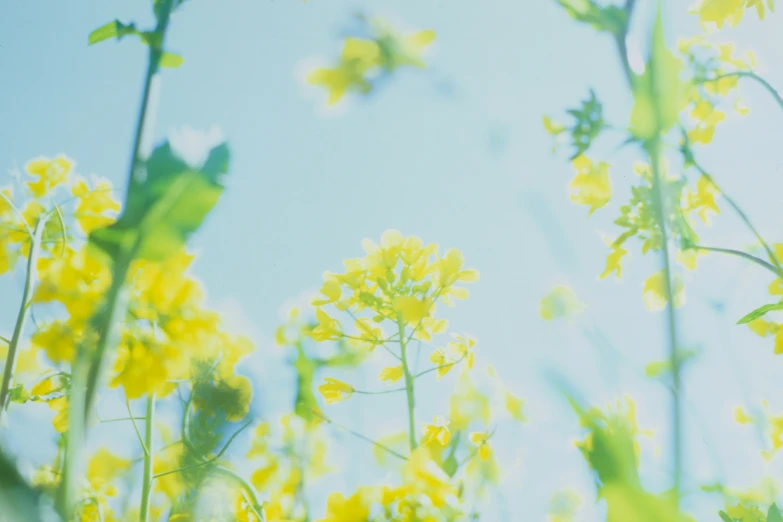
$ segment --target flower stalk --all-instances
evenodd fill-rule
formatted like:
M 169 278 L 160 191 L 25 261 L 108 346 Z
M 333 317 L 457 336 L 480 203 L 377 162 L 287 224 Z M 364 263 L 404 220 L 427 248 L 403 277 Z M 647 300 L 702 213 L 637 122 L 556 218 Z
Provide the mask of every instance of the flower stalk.
M 46 213 L 38 221 L 30 239 L 31 243 L 29 248 L 25 280 L 21 302 L 14 329 L 8 348 L 0 393 L 0 421 L 8 405 L 9 394 L 15 368 L 20 340 L 30 312 L 30 300 L 36 278 L 35 272 L 42 241 L 43 231 L 47 221 Z

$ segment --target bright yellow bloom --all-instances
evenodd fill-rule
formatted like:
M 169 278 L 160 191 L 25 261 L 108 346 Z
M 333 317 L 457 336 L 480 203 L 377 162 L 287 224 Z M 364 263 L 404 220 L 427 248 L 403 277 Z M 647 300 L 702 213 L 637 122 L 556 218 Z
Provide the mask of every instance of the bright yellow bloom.
M 436 442 L 443 446 L 448 445 L 450 439 L 449 422 L 445 417 L 439 416 L 435 416 L 432 424 L 425 425 L 423 431 L 422 444 L 425 445 Z
M 612 196 L 612 188 L 609 176 L 609 164 L 602 162 L 596 165 L 586 156 L 582 155 L 572 161 L 572 165 L 576 171 L 576 175 L 569 185 L 571 192 L 571 200 L 577 204 L 590 206 L 589 215 L 609 202 Z
M 318 387 L 319 392 L 322 394 L 327 404 L 333 404 L 347 399 L 351 397 L 354 391 L 354 388 L 346 383 L 332 378 L 325 378 L 326 384 L 323 384 Z
M 393 306 L 394 310 L 402 317 L 405 322 L 414 326 L 430 314 L 433 303 L 432 299 L 428 298 L 419 299 L 413 296 L 399 296 L 394 299 Z
M 645 281 L 643 294 L 645 305 L 649 310 L 654 311 L 662 310 L 666 307 L 667 303 L 666 280 L 663 268 L 651 276 Z M 672 285 L 673 298 L 675 307 L 681 307 L 684 303 L 685 299 L 684 286 L 682 282 L 679 278 L 675 278 Z
M 755 420 L 741 407 L 739 406 L 734 409 L 733 414 L 734 420 L 739 424 L 752 424 Z
M 47 401 L 49 408 L 56 412 L 52 422 L 55 429 L 58 433 L 67 433 L 69 421 L 68 414 L 68 410 L 69 406 L 67 396 L 63 396 Z
M 456 361 L 465 360 L 467 365 L 468 369 L 472 369 L 474 364 L 475 355 L 473 350 L 477 343 L 476 339 L 468 335 L 451 334 L 455 341 L 448 342 L 447 346 L 450 352 L 454 354 Z
M 327 500 L 327 511 L 326 516 L 317 522 L 366 522 L 370 517 L 372 506 L 378 501 L 380 492 L 377 488 L 367 487 L 360 487 L 355 494 L 347 498 L 339 493 L 334 493 L 330 494 Z
M 388 367 L 382 370 L 379 376 L 379 379 L 386 382 L 391 383 L 396 382 L 403 378 L 404 372 L 402 364 L 392 367 Z
M 580 302 L 572 289 L 566 286 L 561 285 L 555 287 L 541 300 L 540 307 L 540 314 L 542 318 L 546 320 L 563 319 L 569 319 L 579 314 L 585 309 L 585 305 Z
M 316 320 L 318 321 L 318 325 L 310 331 L 310 334 L 315 341 L 336 340 L 342 338 L 343 334 L 341 330 L 339 322 L 334 319 L 321 308 L 316 308 Z
M 430 357 L 430 361 L 434 363 L 437 368 L 436 372 L 438 381 L 445 376 L 454 366 L 456 361 L 449 357 L 443 349 L 437 349 Z
M 487 460 L 491 453 L 491 448 L 489 442 L 490 434 L 485 432 L 471 432 L 470 435 L 470 441 L 478 447 L 478 454 L 481 460 Z
M 28 187 L 36 198 L 40 198 L 46 195 L 56 186 L 66 181 L 71 170 L 74 164 L 72 160 L 63 155 L 59 155 L 54 159 L 43 157 L 36 158 L 28 162 L 25 166 L 25 170 L 29 175 L 39 178 L 35 181 L 27 182 Z
M 106 180 L 100 180 L 92 190 L 84 179 L 79 179 L 72 188 L 72 193 L 79 201 L 77 208 L 73 214 L 84 233 L 88 234 L 96 229 L 108 226 L 115 221 L 115 217 L 105 214 L 110 213 L 116 213 L 120 211 L 120 204 L 112 196 L 112 184 Z
M 117 492 L 116 487 L 111 483 L 120 475 L 131 468 L 131 461 L 118 457 L 114 455 L 106 449 L 102 448 L 95 452 L 88 463 L 87 472 L 87 479 L 93 491 L 99 494 L 110 496 L 115 496 Z
M 600 279 L 604 279 L 614 273 L 619 280 L 622 274 L 622 261 L 627 254 L 629 252 L 620 245 L 610 244 L 611 250 L 610 254 L 607 257 L 605 269 L 599 277 Z

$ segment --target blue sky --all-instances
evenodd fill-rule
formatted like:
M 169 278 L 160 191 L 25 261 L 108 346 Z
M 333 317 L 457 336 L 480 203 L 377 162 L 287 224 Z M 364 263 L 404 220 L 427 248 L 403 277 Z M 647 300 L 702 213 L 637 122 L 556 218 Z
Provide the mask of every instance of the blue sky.
M 210 304 L 233 316 L 229 321 L 255 338 L 258 348 L 250 367 L 258 373 L 257 411 L 272 412 L 291 389 L 279 372 L 281 353 L 269 342 L 285 305 L 318 288 L 323 270 L 339 270 L 342 259 L 361 255 L 360 240 L 393 228 L 463 251 L 468 263 L 483 273 L 467 301 L 447 313 L 455 329 L 479 336 L 483 362 L 496 366 L 507 385 L 528 401 L 530 424 L 499 433 L 497 451 L 512 454 L 504 488 L 510 511 L 543 521 L 548 497 L 559 488 L 577 487 L 590 499 L 590 477 L 571 442 L 580 432 L 545 375 L 554 371 L 571 381 L 591 402 L 604 403 L 627 391 L 638 401 L 641 426 L 656 429 L 661 455 L 647 448 L 642 459 L 650 487 L 665 488 L 669 458 L 666 389 L 640 376 L 647 362 L 664 357 L 663 315 L 646 312 L 641 299 L 642 281 L 657 268 L 658 258 L 635 250 L 623 281 L 598 280 L 607 253 L 601 234 L 615 235 L 611 224 L 634 176 L 629 165 L 641 155 L 630 147 L 613 153 L 621 135 L 609 135 L 598 144 L 597 155 L 611 161 L 616 200 L 592 217 L 569 202 L 566 185 L 573 174 L 563 155 L 552 157 L 551 142 L 541 127 L 541 114 L 558 115 L 594 90 L 605 103 L 608 120 L 622 127 L 632 104 L 610 40 L 574 23 L 552 1 L 498 2 L 379 0 L 370 5 L 339 1 L 190 0 L 174 20 L 167 47 L 185 57 L 183 68 L 164 72 L 157 127 L 158 139 L 183 125 L 204 129 L 219 125 L 231 144 L 233 159 L 227 192 L 192 245 L 201 253 L 195 270 L 208 289 Z M 79 173 L 105 175 L 121 186 L 125 178 L 146 56 L 145 48 L 133 39 L 86 47 L 89 31 L 113 19 L 151 24 L 147 1 L 66 1 L 32 0 L 5 4 L 0 21 L 0 115 L 0 186 L 7 168 L 20 167 L 33 156 L 65 153 L 76 160 Z M 702 355 L 686 378 L 689 475 L 704 480 L 721 476 L 736 486 L 748 486 L 762 472 L 755 433 L 731 423 L 732 406 L 768 397 L 773 411 L 783 410 L 783 401 L 773 395 L 781 362 L 772 355 L 772 343 L 733 325 L 737 318 L 767 300 L 768 275 L 733 259 L 706 258 L 697 272 L 685 275 L 689 300 L 681 314 L 683 344 L 701 349 Z M 745 207 L 769 241 L 783 240 L 777 228 L 783 159 L 778 152 L 783 115 L 760 87 L 743 83 L 742 96 L 753 111 L 747 118 L 730 117 L 702 159 L 728 192 Z M 430 28 L 438 33 L 425 71 L 403 71 L 366 99 L 352 99 L 335 111 L 324 110 L 324 95 L 301 81 L 308 68 L 334 58 L 358 8 L 412 30 Z M 783 85 L 783 71 L 772 67 L 783 59 L 780 14 L 761 24 L 750 14 L 741 27 L 720 36 L 759 53 L 762 73 L 775 85 Z M 587 315 L 573 324 L 546 323 L 538 318 L 539 300 L 554 284 L 570 284 L 588 307 Z M 402 421 L 403 403 L 396 418 L 381 418 L 373 404 L 356 400 L 333 407 L 333 417 L 375 436 Z M 753 240 L 727 209 L 703 235 L 707 244 L 741 248 Z M 1 283 L 0 330 L 10 331 L 20 280 L 6 277 Z M 669 37 L 696 33 L 699 27 L 680 2 L 669 1 Z M 420 405 L 419 420 L 424 423 L 446 405 L 441 396 L 454 381 L 443 380 Z M 601 356 L 581 331 L 594 322 L 623 356 Z M 371 451 L 342 436 L 338 458 L 346 461 L 349 448 L 364 459 Z M 364 477 L 355 459 L 348 472 L 335 482 L 346 490 Z M 642 48 L 646 32 L 642 15 L 632 38 Z M 352 374 L 353 382 L 374 382 L 375 370 Z M 769 472 L 780 475 L 780 465 L 773 462 Z M 713 304 L 731 299 L 720 312 Z M 581 519 L 595 519 L 589 507 Z

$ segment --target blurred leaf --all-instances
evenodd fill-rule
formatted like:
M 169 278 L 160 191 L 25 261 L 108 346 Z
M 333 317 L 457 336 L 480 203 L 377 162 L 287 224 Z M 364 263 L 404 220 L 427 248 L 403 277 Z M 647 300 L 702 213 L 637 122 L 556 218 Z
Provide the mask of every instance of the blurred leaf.
M 724 522 L 735 522 L 723 511 L 719 511 L 719 514 L 721 518 Z
M 4 453 L 0 451 L 0 519 L 4 522 L 40 522 L 44 520 L 41 511 L 41 493 L 29 485 L 20 474 L 15 465 Z M 57 520 L 57 518 L 47 517 L 47 520 Z
M 168 68 L 177 68 L 181 66 L 184 62 L 184 58 L 181 56 L 173 53 L 167 52 L 163 52 L 160 59 L 160 66 Z
M 683 67 L 681 62 L 666 48 L 662 16 L 659 10 L 655 23 L 652 40 L 651 55 L 643 74 L 635 78 L 633 91 L 635 100 L 630 126 L 635 137 L 643 141 L 653 138 L 668 130 L 677 120 L 680 112 L 687 105 L 686 86 L 679 77 Z
M 597 30 L 610 33 L 617 36 L 624 35 L 627 25 L 627 15 L 624 9 L 614 6 L 600 6 L 591 0 L 557 0 L 572 18 L 583 23 L 587 23 Z
M 138 34 L 138 32 L 134 24 L 125 25 L 118 20 L 114 20 L 98 28 L 91 32 L 88 38 L 88 45 L 90 45 L 114 38 L 118 39 L 118 40 L 127 35 Z
M 770 507 L 768 513 L 766 522 L 783 522 L 783 517 L 778 507 L 773 503 Z
M 741 318 L 736 324 L 745 324 L 760 318 L 767 314 L 768 312 L 772 311 L 783 310 L 783 303 L 776 304 L 770 304 L 762 306 L 754 310 Z
M 570 159 L 572 161 L 579 156 L 586 152 L 590 147 L 595 139 L 606 126 L 603 116 L 603 107 L 601 102 L 597 98 L 595 92 L 591 89 L 589 99 L 583 101 L 580 109 L 572 109 L 566 112 L 576 119 L 576 123 L 570 128 L 571 139 L 575 150 Z
M 167 142 L 155 149 L 149 159 L 141 163 L 132 176 L 123 213 L 117 222 L 106 228 L 95 230 L 90 236 L 90 242 L 115 259 L 121 251 L 132 251 L 134 257 L 156 261 L 164 260 L 179 250 L 191 234 L 197 230 L 216 203 L 224 188 L 221 181 L 228 168 L 230 151 L 225 143 L 211 149 L 203 166 L 199 168 L 191 167 L 173 151 Z

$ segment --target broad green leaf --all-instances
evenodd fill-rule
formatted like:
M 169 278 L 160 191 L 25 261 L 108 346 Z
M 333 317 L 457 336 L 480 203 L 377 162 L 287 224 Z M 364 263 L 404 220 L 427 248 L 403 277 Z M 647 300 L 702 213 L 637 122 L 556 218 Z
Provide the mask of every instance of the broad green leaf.
M 184 58 L 181 56 L 173 53 L 167 52 L 163 52 L 160 59 L 160 66 L 168 68 L 177 68 L 181 66 L 184 62 Z
M 638 140 L 646 141 L 665 132 L 675 124 L 681 111 L 687 104 L 687 85 L 679 79 L 683 68 L 682 63 L 666 48 L 662 16 L 659 9 L 653 32 L 650 58 L 642 75 L 635 78 L 633 88 L 635 101 L 630 124 L 631 131 Z
M 723 511 L 719 511 L 719 515 L 724 522 L 734 522 L 728 515 L 728 514 Z
M 125 36 L 138 33 L 134 24 L 125 25 L 118 20 L 114 20 L 98 28 L 91 32 L 88 38 L 88 44 L 90 45 L 114 38 L 119 39 Z
M 94 231 L 90 236 L 90 242 L 115 259 L 122 251 L 132 253 L 134 257 L 156 261 L 164 260 L 179 250 L 190 235 L 198 229 L 206 216 L 215 205 L 223 190 L 222 178 L 227 171 L 229 162 L 229 150 L 225 143 L 211 149 L 203 166 L 199 167 L 190 166 L 172 150 L 171 145 L 167 142 L 155 149 L 150 157 L 137 168 L 129 187 L 124 212 L 117 222 L 108 227 Z
M 743 317 L 736 324 L 745 324 L 760 318 L 767 314 L 769 311 L 783 310 L 783 303 L 779 303 L 777 304 L 770 304 L 762 306 L 754 310 Z
M 774 502 L 770 507 L 768 513 L 766 522 L 783 522 L 783 516 L 778 508 Z

